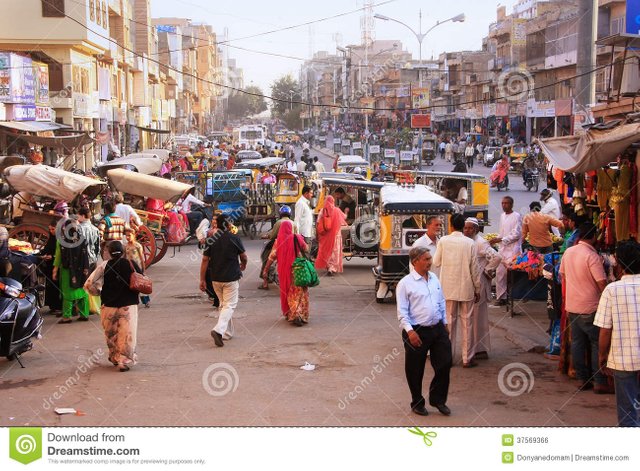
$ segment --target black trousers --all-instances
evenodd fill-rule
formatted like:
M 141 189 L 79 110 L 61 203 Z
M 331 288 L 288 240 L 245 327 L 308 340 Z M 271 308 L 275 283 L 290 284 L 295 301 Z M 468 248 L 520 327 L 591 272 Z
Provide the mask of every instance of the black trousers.
M 449 336 L 442 322 L 432 327 L 413 326 L 414 330 L 419 336 L 422 342 L 422 346 L 418 348 L 413 347 L 409 341 L 407 333 L 403 330 L 402 335 L 405 352 L 405 372 L 412 398 L 411 409 L 425 405 L 425 399 L 422 394 L 422 387 L 427 357 L 430 352 L 430 363 L 434 371 L 434 375 L 429 388 L 429 404 L 434 405 L 446 404 L 450 380 L 450 371 L 452 364 L 452 351 Z

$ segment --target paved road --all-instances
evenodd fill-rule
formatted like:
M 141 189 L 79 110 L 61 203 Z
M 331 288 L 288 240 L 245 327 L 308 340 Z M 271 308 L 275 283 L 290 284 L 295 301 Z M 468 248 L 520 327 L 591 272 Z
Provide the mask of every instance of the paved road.
M 461 369 L 457 353 L 448 403 L 454 414 L 447 418 L 434 411 L 426 419 L 409 413 L 409 392 L 405 382 L 402 347 L 394 304 L 375 304 L 370 261 L 354 260 L 346 263 L 345 274 L 332 278 L 323 277 L 320 286 L 312 290 L 310 325 L 300 328 L 289 325 L 280 315 L 277 290 L 257 291 L 260 242 L 245 240 L 250 262 L 241 285 L 241 298 L 235 317 L 235 338 L 217 349 L 208 333 L 215 323 L 215 312 L 197 290 L 199 255 L 194 246 L 186 246 L 173 259 L 170 255 L 149 270 L 155 289 L 151 309 L 141 309 L 138 333 L 139 364 L 127 373 L 119 373 L 107 360 L 104 338 L 98 318 L 92 315 L 90 322 L 59 325 L 53 317 L 45 318 L 44 337 L 24 357 L 25 369 L 0 358 L 0 426 L 21 425 L 73 426 L 196 425 L 381 425 L 532 426 L 588 425 L 610 426 L 615 424 L 614 396 L 597 396 L 589 392 L 575 393 L 576 382 L 558 374 L 556 364 L 529 350 L 547 343 L 547 323 L 544 303 L 528 303 L 519 307 L 526 314 L 511 319 L 503 309 L 491 308 L 492 358 L 474 369 Z M 56 416 L 53 407 L 75 407 L 86 416 Z M 510 372 L 519 365 L 523 376 L 507 382 Z M 304 371 L 299 368 L 307 361 L 318 366 L 315 371 Z M 433 373 L 427 369 L 425 390 Z

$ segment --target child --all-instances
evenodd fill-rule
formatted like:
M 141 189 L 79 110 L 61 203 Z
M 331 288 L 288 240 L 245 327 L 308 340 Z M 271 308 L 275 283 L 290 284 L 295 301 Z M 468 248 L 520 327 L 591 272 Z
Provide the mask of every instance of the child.
M 140 243 L 136 242 L 135 230 L 127 229 L 125 233 L 127 242 L 125 249 L 125 259 L 133 261 L 140 267 L 144 274 L 145 266 L 145 259 L 143 249 Z M 147 309 L 150 307 L 150 297 L 147 295 L 141 295 L 141 301 Z

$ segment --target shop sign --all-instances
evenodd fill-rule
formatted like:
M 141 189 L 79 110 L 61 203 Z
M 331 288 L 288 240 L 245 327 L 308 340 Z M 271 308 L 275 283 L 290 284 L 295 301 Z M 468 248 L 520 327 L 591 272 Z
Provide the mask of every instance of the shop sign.
M 36 106 L 36 118 L 35 116 L 36 121 L 44 121 L 48 122 L 52 121 L 51 110 L 51 108 L 47 106 Z
M 13 104 L 13 121 L 34 121 L 36 118 L 36 105 L 31 105 Z
M 341 142 L 343 147 L 347 147 L 351 146 L 351 140 L 347 139 L 343 139 Z
M 369 148 L 369 153 L 372 154 L 379 154 L 380 152 L 380 146 L 378 145 L 371 145 Z
M 336 144 L 341 144 L 342 142 L 341 138 L 334 138 L 333 143 Z
M 35 96 L 35 104 L 44 107 L 49 106 L 49 77 L 48 64 L 33 61 Z
M 384 154 L 384 158 L 387 159 L 395 159 L 397 155 L 397 151 L 394 149 L 385 149 Z
M 362 143 L 360 142 L 353 142 L 352 147 L 353 150 L 357 150 L 362 149 Z
M 400 160 L 403 161 L 412 161 L 413 159 L 413 155 L 414 155 L 412 151 L 401 151 L 400 154 Z
M 411 117 L 411 126 L 413 129 L 430 128 L 431 126 L 431 114 L 412 114 Z
M 4 102 L 31 105 L 35 105 L 35 82 L 33 64 L 31 58 L 5 52 L 0 54 L 0 101 Z

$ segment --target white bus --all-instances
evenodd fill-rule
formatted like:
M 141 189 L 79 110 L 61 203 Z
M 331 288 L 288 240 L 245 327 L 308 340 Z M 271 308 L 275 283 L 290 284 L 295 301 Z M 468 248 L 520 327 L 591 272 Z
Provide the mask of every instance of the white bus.
M 259 147 L 264 145 L 266 140 L 266 134 L 264 128 L 258 125 L 245 125 L 247 126 L 242 126 L 233 130 L 233 144 L 242 147 L 255 150 Z

